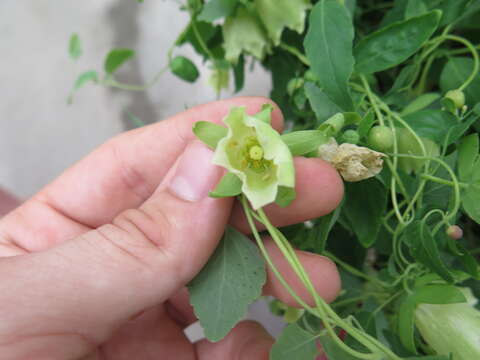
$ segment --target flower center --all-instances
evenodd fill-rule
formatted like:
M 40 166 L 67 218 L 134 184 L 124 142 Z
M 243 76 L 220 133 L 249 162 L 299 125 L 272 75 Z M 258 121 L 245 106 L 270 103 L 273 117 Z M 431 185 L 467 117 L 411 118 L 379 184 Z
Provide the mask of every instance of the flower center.
M 259 145 L 253 145 L 249 150 L 249 157 L 253 160 L 257 160 L 257 161 L 262 159 L 264 153 L 262 147 L 258 146 Z

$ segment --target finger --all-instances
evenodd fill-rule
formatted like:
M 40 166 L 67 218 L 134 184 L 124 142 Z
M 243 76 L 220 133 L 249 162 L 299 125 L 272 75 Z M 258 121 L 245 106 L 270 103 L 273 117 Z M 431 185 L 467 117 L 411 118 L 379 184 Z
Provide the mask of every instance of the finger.
M 20 204 L 20 200 L 18 199 L 8 192 L 0 188 L 0 218 L 15 208 Z
M 265 211 L 273 225 L 278 226 L 284 226 L 301 222 L 321 216 L 329 213 L 335 209 L 341 201 L 343 196 L 343 182 L 338 173 L 331 165 L 321 159 L 313 158 L 305 158 L 299 157 L 295 159 L 296 181 L 296 199 L 288 206 L 284 208 L 280 207 L 276 204 L 272 204 L 265 207 Z M 241 205 L 237 202 L 232 213 L 231 223 L 243 232 L 247 233 L 251 232 L 246 219 Z M 263 229 L 263 226 L 257 223 L 259 229 Z
M 188 359 L 195 359 L 194 350 L 191 343 L 185 335 L 182 329 L 171 319 L 167 315 L 161 305 L 150 309 L 118 329 L 110 340 L 101 347 L 102 359 L 121 360 L 141 359 L 146 360 L 171 359 L 187 360 Z
M 198 320 L 194 312 L 194 310 L 190 302 L 188 290 L 185 286 L 172 296 L 165 305 L 167 312 L 170 316 L 173 319 L 183 328 L 185 328 Z
M 36 251 L 48 248 L 58 243 L 79 235 L 91 229 L 109 222 L 122 211 L 139 206 L 151 195 L 185 147 L 193 138 L 192 125 L 196 122 L 202 120 L 220 123 L 232 106 L 245 106 L 247 113 L 253 114 L 259 111 L 264 103 L 272 103 L 271 100 L 261 97 L 239 97 L 198 106 L 158 123 L 121 134 L 104 145 L 68 170 L 29 201 L 5 218 L 0 226 L 0 244 L 2 238 L 16 244 L 27 251 Z M 281 130 L 283 121 L 281 113 L 275 104 L 271 123 L 277 130 Z
M 153 195 L 137 209 L 126 210 L 116 217 L 113 222 L 46 251 L 2 259 L 0 263 L 0 302 L 2 306 L 2 319 L 1 330 L 6 328 L 8 334 L 22 334 L 26 332 L 57 334 L 81 334 L 79 342 L 88 337 L 90 343 L 100 344 L 108 338 L 118 326 L 142 310 L 163 302 L 187 283 L 199 272 L 218 243 L 228 220 L 232 203 L 231 199 L 214 199 L 207 196 L 209 191 L 218 181 L 222 171 L 211 163 L 212 152 L 200 143 L 190 144 Z
M 196 344 L 198 360 L 222 360 L 226 359 L 249 360 L 267 360 L 269 357 L 269 352 L 273 343 L 273 339 L 260 324 L 253 321 L 242 321 L 234 327 L 232 331 L 224 338 L 218 342 L 213 343 L 203 339 Z
M 307 252 L 296 250 L 295 252 L 309 277 L 316 291 L 325 301 L 330 302 L 334 300 L 341 288 L 341 283 L 339 274 L 335 264 L 329 259 L 323 256 Z M 315 301 L 302 283 L 278 248 L 270 238 L 265 241 L 265 246 L 273 262 L 283 277 L 293 290 L 300 298 L 311 306 L 315 306 Z M 301 307 L 278 279 L 271 269 L 267 267 L 267 281 L 263 291 L 267 295 L 272 295 L 290 306 Z

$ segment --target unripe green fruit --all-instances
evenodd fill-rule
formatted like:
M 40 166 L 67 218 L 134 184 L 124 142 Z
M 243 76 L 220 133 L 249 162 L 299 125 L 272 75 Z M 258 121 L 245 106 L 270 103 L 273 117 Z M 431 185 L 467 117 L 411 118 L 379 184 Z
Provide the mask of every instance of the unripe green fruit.
M 290 96 L 299 88 L 303 86 L 304 82 L 303 78 L 293 78 L 288 82 L 287 87 L 287 92 Z
M 346 143 L 354 144 L 358 144 L 359 140 L 360 140 L 360 136 L 357 131 L 350 129 L 344 132 L 342 136 L 342 140 Z
M 445 97 L 451 99 L 454 103 L 457 109 L 461 109 L 465 104 L 465 95 L 462 90 L 456 89 L 454 90 L 450 90 L 446 93 Z
M 305 81 L 315 82 L 319 80 L 318 79 L 314 74 L 313 71 L 312 71 L 309 69 L 304 73 L 304 77 Z
M 199 76 L 199 72 L 197 68 L 193 62 L 187 58 L 183 56 L 176 56 L 169 64 L 171 70 L 173 74 L 186 81 L 191 82 L 195 82 Z
M 382 151 L 382 152 L 391 150 L 393 146 L 394 140 L 392 131 L 389 127 L 381 125 L 382 126 L 376 126 L 371 129 L 368 135 L 368 142 L 371 148 L 378 151 Z

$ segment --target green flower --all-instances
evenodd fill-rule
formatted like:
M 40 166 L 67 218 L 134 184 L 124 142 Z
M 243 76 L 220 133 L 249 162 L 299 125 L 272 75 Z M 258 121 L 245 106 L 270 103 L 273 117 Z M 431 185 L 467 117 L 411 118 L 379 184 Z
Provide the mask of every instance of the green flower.
M 467 360 L 480 359 L 480 343 L 479 339 L 480 327 L 480 311 L 474 307 L 477 301 L 470 289 L 464 287 L 463 292 L 467 299 L 467 303 L 443 304 L 423 304 L 419 305 L 415 312 L 415 322 L 419 331 L 429 346 L 434 349 L 437 354 L 442 355 L 453 355 L 453 359 L 458 360 Z
M 271 127 L 270 122 L 271 105 L 263 108 L 262 112 L 254 116 L 246 115 L 244 107 L 234 107 L 223 121 L 228 127 L 228 135 L 220 140 L 215 151 L 213 162 L 227 169 L 242 180 L 242 191 L 250 201 L 255 210 L 276 200 L 279 186 L 294 188 L 295 178 L 293 160 L 290 151 L 281 138 L 280 134 Z

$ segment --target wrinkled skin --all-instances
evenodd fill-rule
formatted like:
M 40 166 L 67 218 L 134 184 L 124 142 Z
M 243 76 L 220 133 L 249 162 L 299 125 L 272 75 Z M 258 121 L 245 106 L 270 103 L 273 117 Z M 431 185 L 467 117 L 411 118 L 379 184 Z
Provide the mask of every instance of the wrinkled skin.
M 37 194 L 0 220 L 0 353 L 6 360 L 50 359 L 177 359 L 267 359 L 273 340 L 259 324 L 250 321 L 242 322 L 224 339 L 216 343 L 203 340 L 193 344 L 184 335 L 183 329 L 196 320 L 189 303 L 185 285 L 198 273 L 215 248 L 228 222 L 247 234 L 248 230 L 240 206 L 231 199 L 213 199 L 206 196 L 186 201 L 172 184 L 172 177 L 179 171 L 195 172 L 204 185 L 213 185 L 221 175 L 221 169 L 195 160 L 195 156 L 210 152 L 194 140 L 191 128 L 194 121 L 207 120 L 219 123 L 232 106 L 246 105 L 248 113 L 256 113 L 267 98 L 238 98 L 199 106 L 156 124 L 124 133 L 111 140 L 74 166 Z M 326 214 L 337 206 L 343 194 L 342 182 L 333 168 L 323 160 L 299 158 L 295 160 L 298 198 L 287 208 L 267 207 L 266 211 L 276 225 L 291 224 Z M 321 296 L 330 301 L 336 296 L 340 285 L 336 268 L 328 259 L 316 255 L 297 252 Z M 265 239 L 272 257 L 291 284 L 306 301 L 312 302 L 268 239 Z M 263 293 L 273 295 L 290 304 L 296 304 L 270 273 Z M 281 131 L 282 117 L 277 107 L 273 114 L 273 125 Z

